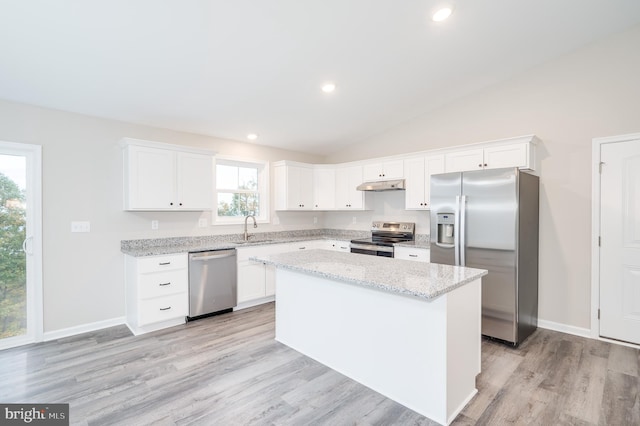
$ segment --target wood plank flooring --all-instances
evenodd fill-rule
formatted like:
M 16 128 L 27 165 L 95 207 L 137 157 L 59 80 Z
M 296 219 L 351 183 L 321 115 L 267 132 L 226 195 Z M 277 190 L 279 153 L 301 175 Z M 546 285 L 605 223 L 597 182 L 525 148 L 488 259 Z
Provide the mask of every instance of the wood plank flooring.
M 302 355 L 274 340 L 274 307 L 274 303 L 202 320 L 141 336 L 135 337 L 123 326 L 49 342 L 0 351 L 0 402 L 70 403 L 71 424 L 82 425 L 431 425 L 435 423 Z M 455 420 L 453 425 L 640 425 L 640 350 L 540 329 L 516 349 L 488 340 L 482 342 L 482 372 L 477 379 L 478 394 Z

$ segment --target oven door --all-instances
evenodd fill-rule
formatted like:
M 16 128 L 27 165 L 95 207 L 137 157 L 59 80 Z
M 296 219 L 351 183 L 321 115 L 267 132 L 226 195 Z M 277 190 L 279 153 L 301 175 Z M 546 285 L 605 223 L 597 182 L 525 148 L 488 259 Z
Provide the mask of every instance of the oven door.
M 353 241 L 350 245 L 351 249 L 351 253 L 355 253 L 387 257 L 393 257 L 393 247 L 371 244 L 353 243 Z

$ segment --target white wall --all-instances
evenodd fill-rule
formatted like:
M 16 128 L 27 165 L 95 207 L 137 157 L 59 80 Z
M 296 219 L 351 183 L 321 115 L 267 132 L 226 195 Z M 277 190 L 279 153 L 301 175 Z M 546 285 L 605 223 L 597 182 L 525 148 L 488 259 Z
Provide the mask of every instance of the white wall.
M 371 197 L 372 206 L 372 210 L 368 211 L 327 212 L 324 216 L 323 227 L 333 229 L 364 230 L 370 230 L 372 221 L 381 220 L 389 221 L 412 222 L 416 223 L 416 233 L 421 234 L 429 234 L 429 211 L 409 211 L 405 210 L 405 191 L 368 192 L 367 196 Z
M 327 157 L 326 162 L 339 162 L 486 141 L 535 133 L 543 141 L 538 149 L 541 167 L 539 313 L 540 319 L 582 328 L 590 328 L 590 271 L 591 141 L 596 137 L 640 132 L 640 25 L 634 29 L 557 59 L 508 81 L 452 103 L 431 113 L 416 118 L 396 128 Z
M 217 234 L 242 232 L 242 225 L 231 225 L 206 229 L 197 227 L 199 217 L 205 217 L 211 222 L 211 213 L 185 212 L 126 212 L 122 210 L 122 154 L 118 143 L 123 136 L 212 149 L 221 154 L 247 157 L 273 161 L 288 159 L 300 161 L 319 162 L 318 158 L 310 155 L 154 128 L 95 118 L 8 102 L 0 101 L 0 140 L 43 145 L 43 269 L 44 291 L 44 331 L 49 332 L 124 316 L 124 301 L 123 262 L 119 241 L 126 239 Z M 256 231 L 313 228 L 313 217 L 304 213 L 286 213 L 281 216 L 281 226 L 261 225 Z M 70 233 L 70 223 L 74 220 L 87 220 L 91 222 L 91 233 Z M 160 220 L 160 229 L 152 232 L 150 225 L 152 219 Z

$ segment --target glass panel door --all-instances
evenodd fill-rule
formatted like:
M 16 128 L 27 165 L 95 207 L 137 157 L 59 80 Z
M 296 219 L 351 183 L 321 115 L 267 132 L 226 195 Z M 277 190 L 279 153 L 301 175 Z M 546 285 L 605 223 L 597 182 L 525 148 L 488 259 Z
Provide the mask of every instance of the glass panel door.
M 41 340 L 42 336 L 41 269 L 40 228 L 40 147 L 37 146 L 0 142 L 0 349 Z

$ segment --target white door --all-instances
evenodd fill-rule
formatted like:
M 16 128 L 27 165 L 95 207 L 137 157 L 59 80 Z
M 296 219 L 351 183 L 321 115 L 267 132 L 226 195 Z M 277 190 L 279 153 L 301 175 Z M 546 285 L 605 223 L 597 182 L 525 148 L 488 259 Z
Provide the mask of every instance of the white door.
M 41 146 L 4 142 L 0 142 L 0 226 L 1 230 L 0 235 L 0 349 L 11 347 L 42 340 L 42 301 L 41 244 Z
M 601 144 L 601 160 L 602 164 L 600 196 L 600 234 L 601 238 L 600 257 L 600 336 L 640 344 L 640 140 Z

